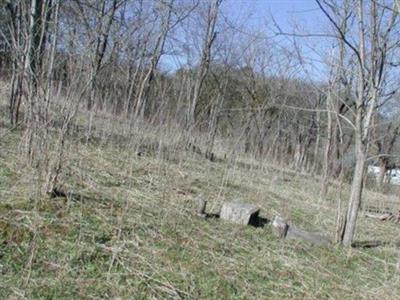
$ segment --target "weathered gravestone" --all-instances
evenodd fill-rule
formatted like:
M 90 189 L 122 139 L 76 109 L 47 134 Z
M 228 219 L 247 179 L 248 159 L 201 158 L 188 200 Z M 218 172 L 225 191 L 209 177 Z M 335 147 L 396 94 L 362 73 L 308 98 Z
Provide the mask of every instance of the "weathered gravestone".
M 233 223 L 241 224 L 242 225 L 246 225 L 251 224 L 256 221 L 257 218 L 260 211 L 259 207 L 251 204 L 236 202 L 225 202 L 221 208 L 220 217 L 221 219 L 229 221 Z
M 328 245 L 331 243 L 328 238 L 318 233 L 310 232 L 291 226 L 280 216 L 276 216 L 272 223 L 272 227 L 273 233 L 277 236 L 281 238 L 302 240 L 310 243 L 316 245 Z
M 289 226 L 283 218 L 279 216 L 276 216 L 273 221 L 272 226 L 273 233 L 278 237 L 280 238 L 284 238 L 286 237 Z
M 198 217 L 205 218 L 206 218 L 207 215 L 205 211 L 206 209 L 207 202 L 203 197 L 201 194 L 197 199 L 197 205 L 198 203 L 197 211 L 196 213 Z

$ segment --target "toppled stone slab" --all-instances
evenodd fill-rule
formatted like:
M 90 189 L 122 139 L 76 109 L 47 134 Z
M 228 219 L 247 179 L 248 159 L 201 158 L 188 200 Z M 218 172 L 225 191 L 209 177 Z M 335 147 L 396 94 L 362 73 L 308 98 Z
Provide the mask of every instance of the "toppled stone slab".
M 318 233 L 313 232 L 309 232 L 298 228 L 292 227 L 289 226 L 288 231 L 286 237 L 286 239 L 296 239 L 305 241 L 315 245 L 327 246 L 331 244 L 331 241 L 326 237 Z
M 256 220 L 260 211 L 260 208 L 254 205 L 245 203 L 235 202 L 225 202 L 222 207 L 220 214 L 220 218 L 237 224 L 246 225 L 251 224 L 251 222 Z
M 310 243 L 316 245 L 328 245 L 332 242 L 326 237 L 318 233 L 310 232 L 291 226 L 280 216 L 276 216 L 272 223 L 273 233 L 277 236 L 281 238 L 302 240 Z

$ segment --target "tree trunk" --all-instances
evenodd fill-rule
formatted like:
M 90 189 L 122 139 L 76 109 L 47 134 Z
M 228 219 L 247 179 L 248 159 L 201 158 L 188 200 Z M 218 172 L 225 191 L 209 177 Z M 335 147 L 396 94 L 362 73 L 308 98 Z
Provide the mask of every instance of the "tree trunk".
M 211 0 L 213 1 L 209 4 L 208 11 L 206 29 L 202 51 L 200 64 L 198 72 L 196 76 L 196 80 L 194 86 L 194 90 L 193 94 L 192 99 L 189 99 L 189 107 L 187 119 L 188 124 L 189 128 L 189 136 L 191 135 L 190 131 L 192 130 L 196 123 L 196 113 L 198 106 L 201 92 L 204 81 L 208 73 L 211 59 L 211 49 L 217 34 L 215 29 L 221 0 Z
M 150 64 L 149 68 L 144 77 L 139 87 L 138 91 L 138 95 L 136 101 L 135 114 L 135 118 L 139 117 L 143 118 L 145 113 L 147 103 L 147 99 L 151 86 L 152 80 L 153 82 L 155 72 L 162 55 L 163 55 L 166 39 L 171 26 L 171 19 L 173 11 L 173 1 L 163 3 L 165 2 L 160 1 L 162 4 L 162 9 L 167 11 L 160 12 L 162 13 L 162 21 L 160 25 L 160 31 L 157 37 L 155 47 L 150 60 Z
M 24 73 L 27 92 L 27 109 L 25 118 L 27 125 L 26 133 L 25 150 L 28 160 L 32 163 L 35 155 L 33 147 L 38 124 L 37 123 L 38 116 L 36 112 L 37 108 L 38 75 L 37 62 L 37 52 L 40 48 L 40 37 L 42 0 L 31 0 L 29 25 L 28 46 L 26 50 L 26 55 Z
M 315 144 L 313 157 L 311 170 L 313 174 L 315 174 L 319 164 L 319 152 L 321 135 L 320 124 L 321 122 L 320 117 L 320 113 L 318 110 L 316 117 L 317 128 L 316 129 L 316 139 Z
M 355 150 L 356 159 L 356 163 L 352 183 L 351 188 L 351 192 L 347 214 L 347 220 L 344 231 L 343 240 L 343 245 L 349 247 L 350 247 L 355 233 L 357 218 L 359 209 L 361 202 L 362 193 L 363 185 L 364 172 L 366 159 L 366 148 L 359 133 L 356 133 Z
M 377 179 L 377 186 L 379 191 L 382 191 L 383 186 L 385 177 L 386 174 L 388 169 L 387 166 L 387 161 L 386 159 L 381 157 L 380 159 L 379 157 L 379 171 Z
M 332 121 L 331 112 L 329 111 L 330 107 L 329 103 L 327 106 L 328 111 L 327 115 L 328 119 L 327 132 L 327 139 L 324 152 L 323 167 L 321 185 L 320 194 L 320 198 L 323 199 L 326 197 L 328 190 L 329 173 L 330 161 L 330 156 L 332 145 Z

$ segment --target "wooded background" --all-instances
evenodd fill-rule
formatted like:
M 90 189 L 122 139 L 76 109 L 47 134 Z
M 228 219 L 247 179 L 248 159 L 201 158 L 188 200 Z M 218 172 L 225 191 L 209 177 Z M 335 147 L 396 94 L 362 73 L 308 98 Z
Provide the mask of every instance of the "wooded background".
M 245 156 L 290 167 L 296 171 L 311 173 L 321 182 L 321 200 L 325 197 L 331 180 L 351 183 L 351 195 L 348 203 L 339 205 L 337 238 L 347 246 L 351 244 L 367 175 L 365 167 L 371 163 L 381 167 L 375 188 L 384 192 L 388 170 L 398 168 L 399 102 L 399 5 L 398 1 L 370 0 L 316 0 L 315 4 L 326 18 L 326 31 L 302 32 L 295 28 L 290 32 L 283 32 L 271 15 L 265 30 L 277 36 L 291 37 L 292 43 L 278 44 L 257 28 L 252 33 L 249 28 L 221 13 L 222 0 L 72 0 L 66 1 L 52 0 L 2 1 L 0 5 L 0 76 L 8 95 L 9 128 L 22 128 L 21 153 L 27 163 L 38 170 L 41 192 L 50 193 L 57 184 L 65 162 L 68 141 L 78 136 L 85 143 L 101 140 L 124 146 L 140 145 L 145 138 L 134 133 L 151 131 L 159 141 L 167 129 L 175 133 L 175 148 L 194 151 L 211 160 Z M 321 78 L 303 76 L 307 56 L 298 41 L 315 36 L 330 44 L 329 52 L 325 52 L 316 66 L 326 74 Z M 166 147 L 161 142 L 156 147 Z

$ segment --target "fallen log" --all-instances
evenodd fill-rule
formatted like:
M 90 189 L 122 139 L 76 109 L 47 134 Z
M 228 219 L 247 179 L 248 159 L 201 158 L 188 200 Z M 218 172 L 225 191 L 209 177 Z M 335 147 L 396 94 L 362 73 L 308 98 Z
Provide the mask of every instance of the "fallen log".
M 383 221 L 390 217 L 391 214 L 376 215 L 372 214 L 365 214 L 365 217 L 376 219 Z
M 396 223 L 400 223 L 400 211 L 398 211 L 398 212 L 394 214 L 392 213 L 387 213 L 379 215 L 373 214 L 365 214 L 365 217 L 377 219 L 381 221 L 391 221 Z
M 352 243 L 352 247 L 357 248 L 372 248 L 388 246 L 391 247 L 400 248 L 400 241 L 385 241 L 377 240 L 375 241 L 357 241 Z
M 365 205 L 363 208 L 364 211 L 367 212 L 372 213 L 383 214 L 392 213 L 392 209 L 391 209 L 388 207 L 383 207 L 371 205 Z

